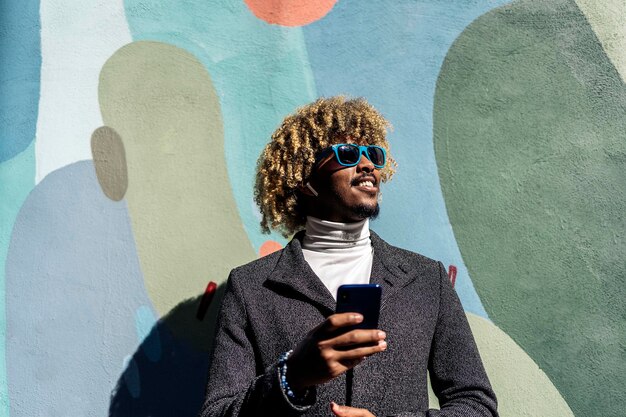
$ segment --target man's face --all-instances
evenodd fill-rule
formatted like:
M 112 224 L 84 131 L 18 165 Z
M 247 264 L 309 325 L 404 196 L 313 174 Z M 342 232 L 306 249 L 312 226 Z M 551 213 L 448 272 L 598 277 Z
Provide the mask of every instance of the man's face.
M 353 222 L 376 216 L 378 212 L 378 198 L 380 182 L 380 172 L 366 156 L 362 155 L 358 164 L 352 167 L 345 167 L 338 163 L 333 152 L 320 161 L 311 179 L 311 185 L 318 191 L 318 196 L 313 198 L 310 205 L 308 214 L 326 220 L 338 222 Z M 348 140 L 344 140 L 340 143 L 355 143 Z

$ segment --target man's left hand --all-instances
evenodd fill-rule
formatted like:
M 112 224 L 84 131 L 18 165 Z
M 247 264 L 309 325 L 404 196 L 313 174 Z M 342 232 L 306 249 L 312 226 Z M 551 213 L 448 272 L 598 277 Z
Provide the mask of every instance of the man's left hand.
M 366 409 L 355 408 L 346 406 L 341 406 L 331 401 L 331 410 L 336 416 L 343 417 L 376 417 Z

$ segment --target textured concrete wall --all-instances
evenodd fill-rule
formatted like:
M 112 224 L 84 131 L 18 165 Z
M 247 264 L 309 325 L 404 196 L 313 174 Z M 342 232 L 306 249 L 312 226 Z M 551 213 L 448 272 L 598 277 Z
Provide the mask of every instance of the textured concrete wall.
M 395 125 L 389 139 L 400 170 L 385 188 L 381 214 L 372 227 L 390 242 L 441 260 L 456 272 L 455 288 L 461 298 L 498 397 L 502 416 L 620 416 L 626 408 L 626 356 L 625 257 L 626 159 L 626 4 L 620 0 L 473 0 L 300 1 L 272 0 L 108 1 L 31 0 L 4 4 L 0 18 L 0 271 L 0 416 L 194 416 L 202 399 L 215 302 L 201 320 L 197 317 L 207 282 L 224 283 L 229 269 L 285 245 L 281 236 L 261 234 L 252 195 L 255 161 L 270 134 L 287 113 L 321 95 L 365 96 Z

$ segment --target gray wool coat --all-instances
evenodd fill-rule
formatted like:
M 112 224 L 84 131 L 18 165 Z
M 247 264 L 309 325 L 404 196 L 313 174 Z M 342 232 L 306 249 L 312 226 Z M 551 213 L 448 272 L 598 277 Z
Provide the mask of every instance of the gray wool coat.
M 282 250 L 234 269 L 229 277 L 219 316 L 214 350 L 211 361 L 205 401 L 200 413 L 200 417 L 237 416 L 334 416 L 329 407 L 331 401 L 360 408 L 366 408 L 376 416 L 497 416 L 495 395 L 488 380 L 462 307 L 441 263 L 412 252 L 389 245 L 372 231 L 371 239 L 374 250 L 371 282 L 382 285 L 382 297 L 379 326 L 387 335 L 388 349 L 372 356 L 349 372 L 315 388 L 301 405 L 294 404 L 287 399 L 280 386 L 277 369 L 277 362 L 281 354 L 295 347 L 306 334 L 334 312 L 335 300 L 304 259 L 301 247 L 301 232 Z M 441 410 L 428 410 L 427 369 L 430 373 L 432 387 L 440 402 Z

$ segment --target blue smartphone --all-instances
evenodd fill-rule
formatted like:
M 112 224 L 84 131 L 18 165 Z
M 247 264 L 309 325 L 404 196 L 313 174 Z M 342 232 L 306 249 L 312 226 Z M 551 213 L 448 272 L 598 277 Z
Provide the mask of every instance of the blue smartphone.
M 363 314 L 364 320 L 360 323 L 350 328 L 356 329 L 377 329 L 380 311 L 380 306 L 382 290 L 381 286 L 377 284 L 350 284 L 339 286 L 337 294 L 337 300 L 336 313 L 340 313 L 353 312 Z

